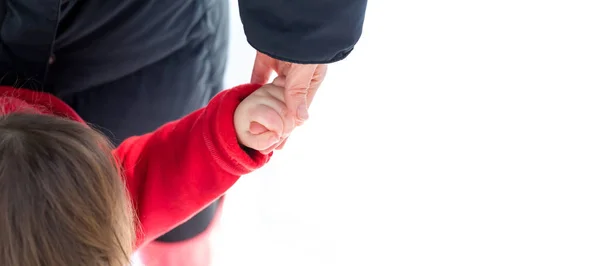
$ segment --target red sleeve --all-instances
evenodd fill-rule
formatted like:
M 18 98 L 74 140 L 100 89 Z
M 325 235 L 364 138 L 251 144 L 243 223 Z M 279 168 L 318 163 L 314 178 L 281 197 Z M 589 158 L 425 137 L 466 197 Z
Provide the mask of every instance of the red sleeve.
M 137 234 L 138 238 L 136 248 L 156 238 L 190 218 L 226 192 L 240 177 L 264 165 L 269 159 L 271 155 L 263 155 L 255 151 L 244 151 L 238 143 L 233 122 L 234 111 L 240 102 L 261 86 L 250 84 L 224 91 L 213 98 L 207 106 L 179 120 L 166 124 L 154 132 L 141 136 L 128 138 L 114 152 L 116 158 L 121 162 L 128 190 L 140 223 Z

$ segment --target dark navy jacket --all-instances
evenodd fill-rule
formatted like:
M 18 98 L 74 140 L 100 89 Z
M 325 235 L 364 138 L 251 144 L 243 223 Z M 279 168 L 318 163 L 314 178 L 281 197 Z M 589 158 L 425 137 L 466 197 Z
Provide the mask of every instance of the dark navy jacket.
M 276 58 L 287 61 L 301 63 L 329 63 L 341 60 L 349 54 L 361 35 L 367 0 L 239 0 L 240 13 L 248 41 L 255 49 Z
M 45 74 L 60 74 L 61 70 L 48 71 L 48 60 L 54 50 L 58 55 L 56 68 L 69 68 L 70 82 L 50 78 L 49 83 L 91 86 L 117 79 L 155 61 L 184 46 L 190 39 L 207 38 L 219 27 L 217 18 L 206 18 L 213 15 L 209 10 L 223 0 L 23 0 L 0 0 L 0 12 L 2 49 L 0 53 L 0 70 L 5 73 L 16 70 L 24 78 L 33 78 L 41 82 L 46 80 Z M 340 60 L 347 56 L 360 36 L 367 0 L 239 0 L 240 14 L 249 43 L 258 50 L 274 57 L 288 61 L 304 63 L 327 63 Z

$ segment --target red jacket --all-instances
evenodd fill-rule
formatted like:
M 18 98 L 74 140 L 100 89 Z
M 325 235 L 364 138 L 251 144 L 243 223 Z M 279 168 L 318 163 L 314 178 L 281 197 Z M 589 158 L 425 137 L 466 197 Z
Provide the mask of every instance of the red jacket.
M 224 91 L 215 96 L 206 107 L 196 111 L 181 119 L 164 125 L 152 133 L 129 138 L 114 150 L 113 154 L 123 167 L 126 185 L 141 225 L 137 233 L 138 240 L 136 244 L 138 248 L 164 234 L 193 216 L 226 192 L 240 177 L 264 165 L 271 157 L 254 151 L 244 151 L 238 143 L 233 122 L 234 111 L 242 100 L 257 89 L 258 85 L 248 84 Z M 33 109 L 37 112 L 65 117 L 85 123 L 68 105 L 50 94 L 9 87 L 0 87 L 0 109 L 4 114 L 26 109 Z

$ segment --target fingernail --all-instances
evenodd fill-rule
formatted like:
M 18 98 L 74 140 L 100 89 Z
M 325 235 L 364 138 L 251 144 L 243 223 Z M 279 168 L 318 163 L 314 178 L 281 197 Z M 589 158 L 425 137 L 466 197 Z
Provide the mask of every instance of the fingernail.
M 300 105 L 297 110 L 298 119 L 302 120 L 303 121 L 308 119 L 309 117 L 308 111 L 307 110 L 307 106 L 303 104 L 304 105 Z

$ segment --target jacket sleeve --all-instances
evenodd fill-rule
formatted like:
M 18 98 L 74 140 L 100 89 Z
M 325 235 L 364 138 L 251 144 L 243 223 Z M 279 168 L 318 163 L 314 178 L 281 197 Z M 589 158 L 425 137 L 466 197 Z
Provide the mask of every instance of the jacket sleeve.
M 241 101 L 259 87 L 258 85 L 243 85 L 220 93 L 211 100 L 208 106 L 181 119 L 164 125 L 152 133 L 127 139 L 114 151 L 114 155 L 121 164 L 127 188 L 139 221 L 136 247 L 139 247 L 167 232 L 196 214 L 223 194 L 242 176 L 264 165 L 269 159 L 271 155 L 263 155 L 255 151 L 243 149 L 238 143 L 233 122 L 234 111 Z
M 238 0 L 241 19 L 248 42 L 257 50 L 274 58 L 295 63 L 315 64 L 330 63 L 344 59 L 351 51 L 361 36 L 363 23 L 367 4 L 367 0 L 251 0 Z

